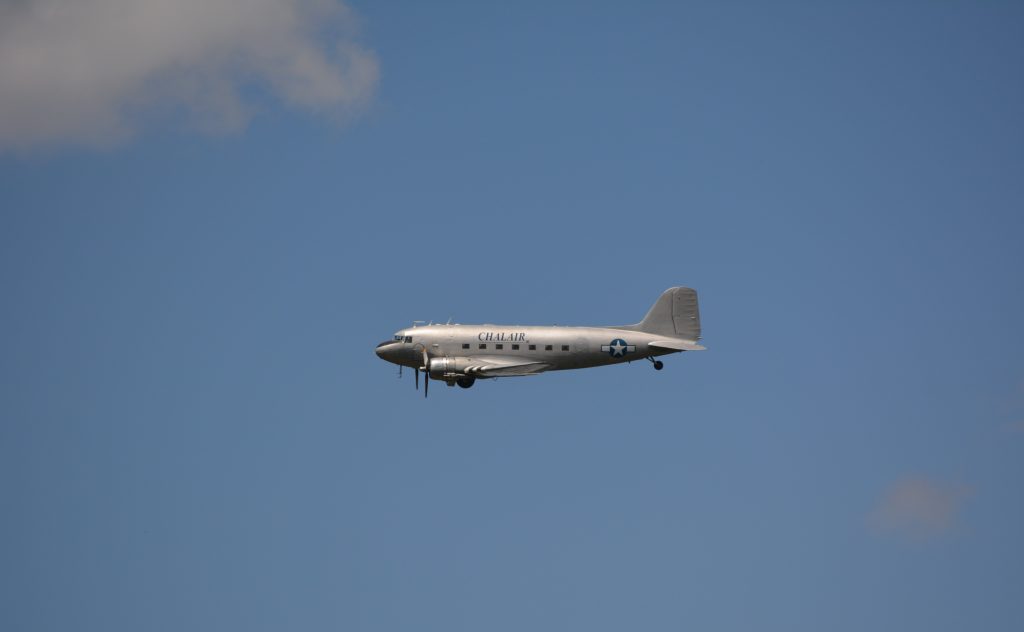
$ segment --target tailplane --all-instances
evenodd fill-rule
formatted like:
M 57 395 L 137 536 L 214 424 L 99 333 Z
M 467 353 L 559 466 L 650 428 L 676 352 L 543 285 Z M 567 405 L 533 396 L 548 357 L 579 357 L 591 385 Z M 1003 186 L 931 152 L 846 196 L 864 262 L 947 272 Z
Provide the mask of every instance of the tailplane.
M 669 337 L 678 338 L 695 343 L 701 336 L 701 329 L 697 295 L 694 289 L 683 287 L 674 287 L 665 291 L 651 308 L 640 323 L 622 328 Z

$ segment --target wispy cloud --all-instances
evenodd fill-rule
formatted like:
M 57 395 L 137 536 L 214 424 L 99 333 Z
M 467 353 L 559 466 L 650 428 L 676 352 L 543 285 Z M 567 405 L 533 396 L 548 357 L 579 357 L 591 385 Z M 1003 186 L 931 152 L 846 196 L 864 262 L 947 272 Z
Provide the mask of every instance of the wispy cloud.
M 913 538 L 922 538 L 947 532 L 954 524 L 963 504 L 970 494 L 970 488 L 961 484 L 941 484 L 917 477 L 907 477 L 894 482 L 885 492 L 879 503 L 869 516 L 869 524 L 877 531 L 897 533 Z
M 1 0 L 0 5 L 0 150 L 66 142 L 106 144 L 127 138 L 139 127 L 142 117 L 154 111 L 181 110 L 193 126 L 216 133 L 244 128 L 256 108 L 252 92 L 270 93 L 289 106 L 331 117 L 346 117 L 359 109 L 374 94 L 379 66 L 373 53 L 353 40 L 353 16 L 339 0 Z

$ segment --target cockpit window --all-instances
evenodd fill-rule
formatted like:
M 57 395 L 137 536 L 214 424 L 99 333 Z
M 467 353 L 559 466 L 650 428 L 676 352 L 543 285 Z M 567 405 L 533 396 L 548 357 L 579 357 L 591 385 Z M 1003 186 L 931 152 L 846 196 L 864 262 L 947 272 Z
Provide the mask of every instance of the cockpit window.
M 400 342 L 403 340 L 403 336 L 400 334 L 396 334 L 393 339 L 395 341 Z
M 412 341 L 412 336 L 406 336 L 405 338 L 405 342 L 407 343 L 411 343 Z

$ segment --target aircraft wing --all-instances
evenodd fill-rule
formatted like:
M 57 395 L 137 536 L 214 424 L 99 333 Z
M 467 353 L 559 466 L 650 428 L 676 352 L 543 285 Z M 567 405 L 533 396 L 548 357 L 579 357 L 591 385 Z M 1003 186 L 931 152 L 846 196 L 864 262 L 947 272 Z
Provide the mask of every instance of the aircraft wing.
M 549 369 L 552 365 L 548 363 L 532 361 L 515 358 L 487 356 L 483 357 L 471 357 L 465 370 L 466 375 L 483 378 L 490 377 L 524 376 L 540 373 Z
M 648 343 L 649 347 L 674 351 L 695 351 L 704 350 L 706 348 L 696 343 L 680 340 L 661 340 Z

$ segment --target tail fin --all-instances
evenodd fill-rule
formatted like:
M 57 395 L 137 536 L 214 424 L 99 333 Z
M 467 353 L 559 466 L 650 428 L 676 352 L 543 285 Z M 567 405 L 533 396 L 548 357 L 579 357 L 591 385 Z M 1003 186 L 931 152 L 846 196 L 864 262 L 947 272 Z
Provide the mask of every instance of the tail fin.
M 697 294 L 694 289 L 683 287 L 674 287 L 665 291 L 651 308 L 641 322 L 627 328 L 648 333 L 682 339 L 695 342 L 701 338 L 701 330 Z

